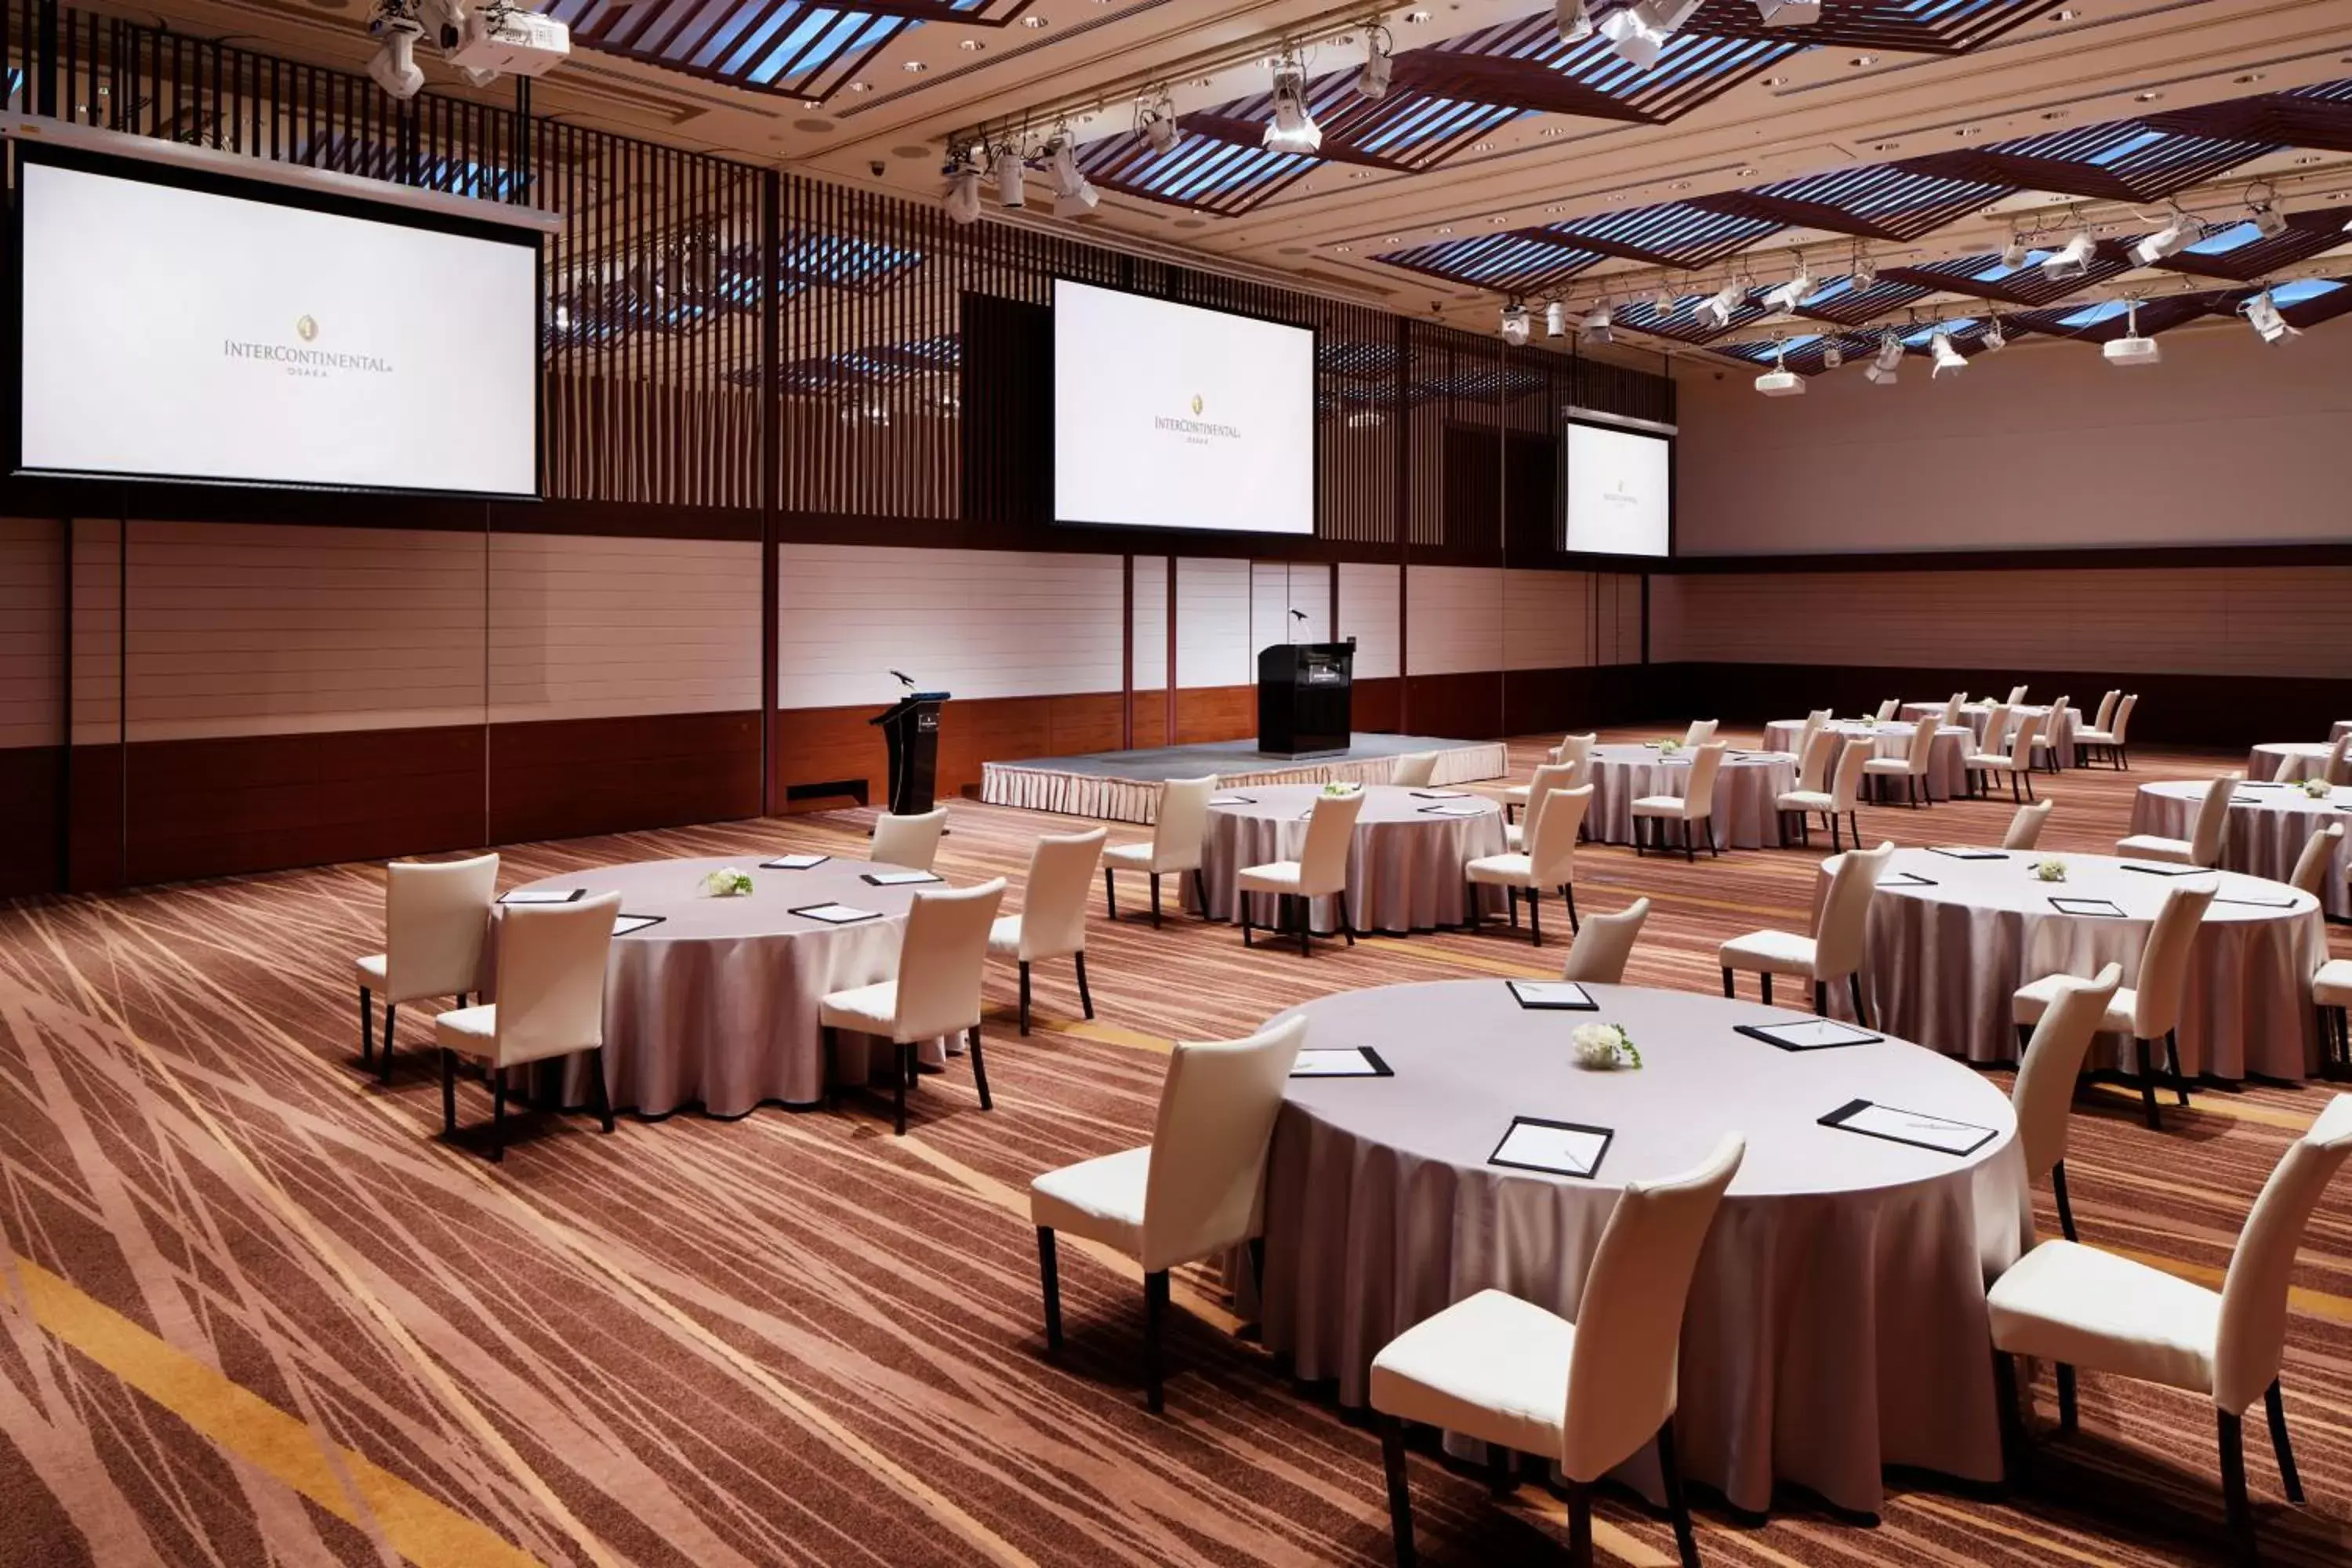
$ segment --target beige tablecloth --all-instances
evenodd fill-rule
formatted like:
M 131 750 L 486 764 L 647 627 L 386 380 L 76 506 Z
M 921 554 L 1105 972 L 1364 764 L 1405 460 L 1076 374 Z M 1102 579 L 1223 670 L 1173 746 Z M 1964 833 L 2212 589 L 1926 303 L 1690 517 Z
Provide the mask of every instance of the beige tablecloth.
M 1976 731 L 1959 725 L 1939 730 L 1932 749 L 1926 781 L 1929 799 L 1946 800 L 1966 793 L 1965 759 L 1974 746 Z M 1897 721 L 1867 726 L 1842 720 L 1832 726 L 1840 734 L 1872 744 L 1874 756 L 1906 760 L 1916 725 L 1911 721 Z M 1804 720 L 1771 721 L 1765 729 L 1764 750 L 1795 753 L 1805 725 Z M 1895 799 L 1900 799 L 1901 779 L 1881 779 Z
M 2221 866 L 2261 878 L 2284 879 L 2290 875 L 2311 833 L 2336 821 L 2347 824 L 2347 839 L 2338 843 L 2323 884 L 2323 898 L 2328 914 L 2352 919 L 2352 890 L 2347 890 L 2347 869 L 2352 864 L 2352 786 L 2337 786 L 2327 800 L 2315 800 L 2291 785 L 2263 787 L 2249 783 L 2234 796 L 2223 831 Z M 2131 831 L 2186 839 L 2192 830 L 2196 810 L 2207 786 L 2203 782 L 2174 781 L 2143 784 L 2135 795 Z
M 861 1084 L 890 1062 L 888 1046 L 856 1034 L 841 1037 L 834 1063 L 825 1062 L 818 1017 L 819 1000 L 828 993 L 894 978 L 904 922 L 917 888 L 876 888 L 859 879 L 866 872 L 904 869 L 836 858 L 806 871 L 762 869 L 754 858 L 646 861 L 545 879 L 529 887 L 622 892 L 624 913 L 662 916 L 664 923 L 614 939 L 606 973 L 604 1068 L 614 1107 L 656 1116 L 695 1105 L 718 1117 L 738 1117 L 770 1100 L 802 1106 L 822 1100 L 829 1082 Z M 787 911 L 831 900 L 874 911 L 882 919 L 832 927 Z M 746 870 L 755 882 L 751 895 L 712 899 L 699 890 L 704 877 L 725 865 Z M 574 1106 L 586 1100 L 585 1058 L 572 1058 L 564 1068 L 562 1100 Z M 920 1058 L 934 1066 L 945 1060 L 947 1042 L 925 1042 Z
M 1570 1317 L 1621 1185 L 1686 1171 L 1732 1129 L 1748 1137 L 1748 1153 L 1708 1237 L 1694 1280 L 1682 1342 L 1677 1442 L 1686 1472 L 1749 1510 L 1768 1509 L 1775 1483 L 1795 1483 L 1853 1510 L 1879 1508 L 1882 1465 L 1916 1466 L 1984 1481 L 1999 1473 L 1999 1447 L 1983 1289 L 2032 1244 L 2032 1220 L 2011 1110 L 2000 1090 L 1958 1064 L 1901 1042 L 1793 1054 L 1733 1032 L 1733 1026 L 1791 1016 L 1751 1003 L 1629 986 L 1592 986 L 1599 1013 L 1527 1012 L 1496 979 L 1344 992 L 1304 1005 L 1310 1047 L 1372 1046 L 1396 1072 L 1392 1079 L 1293 1080 L 1273 1139 L 1266 1198 L 1265 1342 L 1307 1380 L 1333 1379 L 1343 1405 L 1365 1404 L 1370 1360 L 1391 1338 L 1454 1302 L 1491 1286 Z M 1608 1127 L 1615 1135 L 1593 1181 L 1507 1170 L 1486 1163 L 1516 1114 Z M 1957 1157 L 1820 1126 L 1820 1120 L 1857 1097 L 1971 1122 L 1996 1134 L 1972 1156 Z M 1647 1063 L 1641 1071 L 1588 1072 L 1572 1064 L 1570 1033 L 1594 1017 L 1626 1026 Z M 1654 1460 L 1647 1449 L 1619 1473 L 1655 1500 Z
M 1623 845 L 1635 843 L 1632 803 L 1643 795 L 1685 795 L 1692 752 L 1664 758 L 1656 748 L 1634 743 L 1612 743 L 1592 748 L 1593 802 L 1587 818 L 1589 836 L 1601 842 Z M 1784 842 L 1774 803 L 1778 795 L 1795 788 L 1797 759 L 1784 752 L 1750 752 L 1728 751 L 1717 776 L 1713 802 L 1712 836 L 1717 847 L 1751 848 L 1780 846 Z M 1679 848 L 1680 826 L 1670 822 L 1665 830 L 1667 843 Z M 1705 835 L 1695 835 L 1693 842 L 1704 849 Z M 1654 835 L 1656 828 L 1644 826 L 1644 835 Z
M 1348 874 L 1349 910 L 1357 931 L 1406 932 L 1462 924 L 1466 916 L 1464 867 L 1467 859 L 1505 853 L 1507 847 L 1501 807 L 1475 795 L 1434 800 L 1398 785 L 1367 785 L 1365 804 L 1357 820 Z M 1242 868 L 1298 858 L 1306 844 L 1308 811 L 1320 793 L 1320 785 L 1277 785 L 1220 792 L 1249 797 L 1249 805 L 1211 806 L 1203 845 L 1203 871 L 1211 913 L 1217 919 L 1238 921 L 1242 906 L 1236 873 Z M 1327 934 L 1339 928 L 1336 900 L 1310 900 L 1312 929 Z M 1275 896 L 1252 894 L 1252 922 L 1271 928 L 1278 916 Z M 1498 911 L 1504 908 L 1502 889 L 1490 888 L 1482 892 L 1482 907 Z M 1440 816 L 1429 808 L 1475 807 L 1474 816 Z M 1190 879 L 1182 879 L 1188 907 L 1192 896 Z
M 2257 744 L 2250 750 L 2246 771 L 2248 780 L 2259 782 L 2293 782 L 2324 776 L 2326 763 L 2332 750 L 2331 742 L 2276 742 Z
M 2137 984 L 2140 950 L 2173 877 L 2124 869 L 2130 862 L 2106 856 L 2064 855 L 2066 880 L 2046 885 L 2029 871 L 2042 853 L 2011 853 L 1998 860 L 1962 860 L 1924 847 L 1896 850 L 1871 902 L 1864 985 L 1874 1024 L 1948 1054 L 1979 1062 L 2014 1061 L 2019 1047 L 2011 999 L 2017 986 L 2052 973 L 2090 976 L 2110 960 L 2121 964 L 2125 986 Z M 2308 996 L 2308 979 L 2326 951 L 2325 928 L 2315 901 L 2276 882 L 2219 872 L 2221 886 L 2192 946 L 2179 1041 L 2184 1071 L 2234 1080 L 2249 1074 L 2300 1080 L 2316 1065 L 2318 1042 Z M 2129 1068 L 2135 1060 L 2129 1040 L 2103 1035 L 2094 1043 L 2089 1065 Z M 2109 900 L 2126 918 L 2064 914 L 2051 904 L 2053 898 Z M 1833 986 L 1834 1010 L 1850 1016 L 1841 989 Z M 2293 900 L 2278 908 L 2221 900 Z M 1824 880 L 1838 862 L 1824 861 Z

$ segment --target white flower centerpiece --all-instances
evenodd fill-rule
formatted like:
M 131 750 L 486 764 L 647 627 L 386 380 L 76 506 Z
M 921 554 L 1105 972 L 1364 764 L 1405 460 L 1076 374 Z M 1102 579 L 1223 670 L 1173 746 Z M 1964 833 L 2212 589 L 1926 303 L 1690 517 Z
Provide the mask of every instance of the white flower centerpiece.
M 2063 859 L 2055 858 L 2046 858 L 2032 863 L 2030 868 L 2038 880 L 2050 883 L 2062 882 L 2067 879 L 2067 865 Z
M 1324 783 L 1319 793 L 1325 797 L 1333 798 L 1345 798 L 1360 793 L 1363 787 L 1360 782 L 1333 780 Z
M 710 897 L 730 897 L 747 896 L 753 891 L 753 879 L 749 874 L 736 868 L 729 867 L 711 872 L 702 881 L 703 891 Z
M 1589 1023 L 1577 1026 L 1570 1037 L 1578 1066 L 1591 1070 L 1612 1070 L 1623 1068 L 1638 1069 L 1643 1066 L 1641 1055 L 1622 1026 L 1607 1023 Z
M 1685 748 L 1681 740 L 1675 738 L 1668 738 L 1661 741 L 1658 747 L 1662 757 L 1671 757 Z
M 2333 787 L 2325 777 L 2315 777 L 2303 780 L 2300 786 L 2307 797 L 2317 800 L 2331 798 Z

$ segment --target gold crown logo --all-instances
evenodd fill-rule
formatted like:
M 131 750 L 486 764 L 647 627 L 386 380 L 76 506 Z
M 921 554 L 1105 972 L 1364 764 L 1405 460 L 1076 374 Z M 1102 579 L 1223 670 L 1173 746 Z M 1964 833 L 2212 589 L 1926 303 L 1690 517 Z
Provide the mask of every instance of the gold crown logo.
M 319 331 L 317 322 L 311 315 L 305 314 L 299 318 L 295 325 L 299 336 L 306 342 L 315 340 Z
M 1192 396 L 1191 405 L 1192 412 L 1196 416 L 1202 414 L 1204 407 L 1204 401 L 1201 395 L 1196 394 Z

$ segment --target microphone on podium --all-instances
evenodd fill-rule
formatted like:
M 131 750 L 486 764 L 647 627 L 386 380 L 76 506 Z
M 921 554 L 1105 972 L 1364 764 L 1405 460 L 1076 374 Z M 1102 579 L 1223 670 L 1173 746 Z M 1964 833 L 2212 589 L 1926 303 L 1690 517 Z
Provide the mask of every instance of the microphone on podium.
M 892 668 L 887 671 L 905 688 L 911 689 L 916 685 L 911 677 L 898 669 Z

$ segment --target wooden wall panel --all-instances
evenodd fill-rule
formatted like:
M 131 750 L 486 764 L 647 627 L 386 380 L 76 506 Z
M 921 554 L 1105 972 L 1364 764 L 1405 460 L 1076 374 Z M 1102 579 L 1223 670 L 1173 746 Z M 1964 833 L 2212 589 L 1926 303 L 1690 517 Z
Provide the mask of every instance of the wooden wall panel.
M 1406 678 L 1411 689 L 1407 700 L 1410 732 L 1450 739 L 1489 739 L 1504 734 L 1504 679 L 1498 668 L 1429 674 L 1415 673 Z
M 58 521 L 43 519 L 0 519 L 0 749 L 58 746 L 64 739 L 65 534 Z
M 761 811 L 760 719 L 756 706 L 745 711 L 673 713 L 495 724 L 488 730 L 487 841 L 496 844 L 756 816 Z
M 1246 647 L 1254 677 L 1256 651 L 1266 647 L 1287 642 L 1319 642 L 1330 640 L 1330 567 L 1323 563 L 1253 562 L 1250 584 L 1250 628 Z M 1296 609 L 1306 618 L 1294 621 L 1290 613 Z
M 1163 692 L 1168 678 L 1167 615 L 1167 584 L 1169 558 L 1160 556 L 1134 557 L 1133 684 L 1139 694 L 1147 689 Z M 1164 728 L 1163 721 L 1155 715 L 1154 722 Z
M 1230 742 L 1247 737 L 1254 742 L 1257 733 L 1256 687 L 1253 686 L 1187 687 L 1179 689 L 1177 744 Z
M 1354 637 L 1358 643 L 1353 667 L 1360 691 L 1366 679 L 1394 679 L 1400 669 L 1399 568 L 1395 564 L 1344 563 L 1339 565 L 1339 638 Z
M 1218 688 L 1254 683 L 1255 670 L 1251 611 L 1252 565 L 1247 560 L 1184 558 L 1178 561 L 1177 627 L 1177 680 L 1180 688 Z M 1180 713 L 1180 729 L 1190 727 Z
M 1409 566 L 1405 671 L 1413 677 L 1491 671 L 1504 668 L 1506 647 L 1503 606 L 1504 573 L 1500 567 L 1412 566 Z

